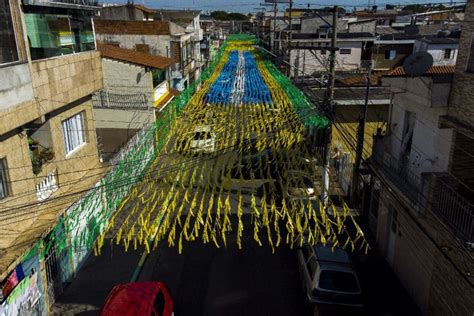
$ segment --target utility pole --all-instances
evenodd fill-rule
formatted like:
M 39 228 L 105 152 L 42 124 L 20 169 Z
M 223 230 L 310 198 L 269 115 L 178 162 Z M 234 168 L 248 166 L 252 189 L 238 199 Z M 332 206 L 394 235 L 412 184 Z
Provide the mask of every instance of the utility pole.
M 272 51 L 275 55 L 276 53 L 276 24 L 277 8 L 277 4 L 275 0 L 273 10 L 274 10 L 273 23 L 273 46 Z
M 291 53 L 292 35 L 292 12 L 293 0 L 290 0 L 289 9 L 289 24 L 288 43 L 288 61 L 291 65 Z M 288 75 L 291 76 L 291 67 L 289 67 L 288 70 Z
M 357 131 L 357 138 L 356 155 L 355 160 L 353 181 L 352 194 L 352 200 L 356 202 L 357 196 L 358 198 L 357 190 L 359 186 L 361 178 L 360 177 L 360 171 L 363 155 L 364 142 L 365 128 L 368 112 L 368 105 L 370 93 L 371 86 L 372 64 L 373 63 L 369 62 L 367 73 L 366 82 L 366 88 L 365 101 L 363 106 L 359 115 L 359 123 Z
M 337 33 L 337 27 L 338 7 L 334 6 L 333 10 L 332 33 L 331 43 L 330 62 L 330 70 L 326 103 L 326 108 L 329 113 L 330 119 L 333 119 L 335 115 L 334 100 L 335 73 L 335 69 Z M 323 175 L 323 180 L 324 190 L 323 201 L 326 206 L 329 200 L 329 183 L 330 177 L 329 173 L 330 165 L 329 167 L 330 159 L 330 147 L 332 135 L 332 125 L 327 130 L 325 149 L 325 153 Z

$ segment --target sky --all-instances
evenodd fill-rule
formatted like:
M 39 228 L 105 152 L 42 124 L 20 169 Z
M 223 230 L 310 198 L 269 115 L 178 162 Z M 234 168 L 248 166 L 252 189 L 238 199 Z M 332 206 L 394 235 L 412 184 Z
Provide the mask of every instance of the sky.
M 155 8 L 172 9 L 198 9 L 204 12 L 209 11 L 220 10 L 245 13 L 252 12 L 256 12 L 260 5 L 265 0 L 134 0 L 136 4 L 144 4 L 149 7 Z M 294 7 L 297 8 L 307 7 L 308 3 L 314 8 L 337 5 L 342 6 L 346 6 L 346 9 L 351 10 L 355 7 L 366 8 L 369 2 L 374 3 L 380 7 L 383 7 L 387 4 L 400 4 L 404 5 L 414 3 L 424 4 L 431 3 L 441 3 L 450 4 L 449 0 L 405 0 L 294 0 Z M 108 3 L 126 3 L 128 0 L 101 0 Z M 461 0 L 455 0 L 452 2 L 464 2 Z M 266 6 L 268 11 L 272 7 Z

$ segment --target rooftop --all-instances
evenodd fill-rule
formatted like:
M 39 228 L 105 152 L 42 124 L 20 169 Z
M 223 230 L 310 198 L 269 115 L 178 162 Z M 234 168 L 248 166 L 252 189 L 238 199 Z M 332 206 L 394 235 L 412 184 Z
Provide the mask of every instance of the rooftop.
M 111 20 L 94 20 L 94 25 L 96 33 L 103 34 L 117 34 L 140 35 L 170 35 L 170 26 L 168 21 L 133 21 Z
M 126 49 L 110 45 L 98 44 L 97 47 L 103 57 L 135 64 L 154 68 L 159 69 L 165 69 L 175 63 L 175 60 L 170 58 L 154 55 L 148 54 L 143 52 L 139 52 L 134 50 Z
M 455 70 L 455 66 L 453 65 L 441 65 L 439 66 L 433 66 L 421 76 L 447 75 L 453 75 Z M 402 66 L 397 67 L 383 76 L 385 77 L 401 77 L 408 76 Z

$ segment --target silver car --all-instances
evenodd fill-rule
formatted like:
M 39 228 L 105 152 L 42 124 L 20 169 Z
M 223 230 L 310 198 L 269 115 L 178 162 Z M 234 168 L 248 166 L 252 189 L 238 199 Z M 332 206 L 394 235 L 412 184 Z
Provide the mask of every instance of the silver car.
M 354 269 L 349 255 L 344 249 L 336 247 L 333 251 L 331 246 L 315 245 L 304 244 L 297 252 L 298 259 L 298 263 L 304 286 L 307 301 L 312 304 L 323 304 L 347 306 L 360 308 L 363 307 L 361 296 L 361 290 L 359 281 Z

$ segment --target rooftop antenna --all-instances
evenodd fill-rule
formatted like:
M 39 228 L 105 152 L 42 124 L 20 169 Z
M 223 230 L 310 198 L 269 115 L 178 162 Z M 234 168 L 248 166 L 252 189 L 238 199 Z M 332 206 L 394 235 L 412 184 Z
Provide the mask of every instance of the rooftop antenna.
M 433 63 L 433 56 L 426 52 L 416 52 L 407 57 L 403 64 L 403 68 L 406 74 L 413 77 L 422 75 L 432 67 Z

